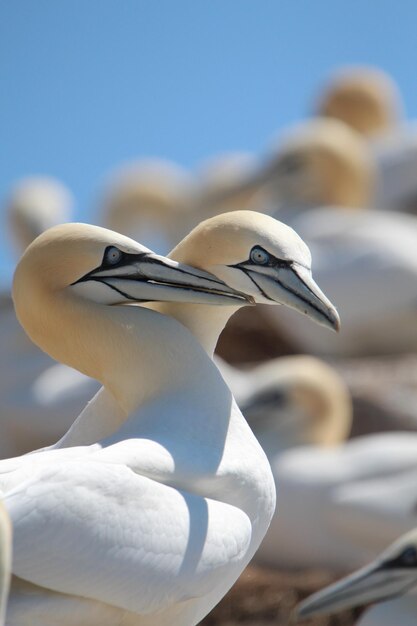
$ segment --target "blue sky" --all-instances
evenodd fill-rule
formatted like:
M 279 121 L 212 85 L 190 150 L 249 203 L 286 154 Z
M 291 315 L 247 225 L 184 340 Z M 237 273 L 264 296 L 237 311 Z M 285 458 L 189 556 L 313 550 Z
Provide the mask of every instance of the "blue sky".
M 417 47 L 416 42 L 417 2 L 411 0 L 172 0 L 10 0 L 0 5 L 0 196 L 3 200 L 12 181 L 29 174 L 50 174 L 63 180 L 76 195 L 76 219 L 87 220 L 94 214 L 97 193 L 106 174 L 120 162 L 143 156 L 158 156 L 173 159 L 192 169 L 199 161 L 220 151 L 237 150 L 261 151 L 274 133 L 289 123 L 307 115 L 318 86 L 327 75 L 341 64 L 374 64 L 391 73 L 401 89 L 409 118 L 417 117 Z M 8 280 L 15 260 L 4 232 L 0 234 L 0 281 Z

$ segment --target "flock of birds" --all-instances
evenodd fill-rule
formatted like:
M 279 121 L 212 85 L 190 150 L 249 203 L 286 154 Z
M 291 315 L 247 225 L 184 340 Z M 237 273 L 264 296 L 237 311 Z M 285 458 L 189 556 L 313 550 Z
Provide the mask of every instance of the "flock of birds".
M 23 253 L 15 272 L 12 291 L 0 299 L 0 493 L 0 624 L 11 626 L 140 626 L 194 626 L 218 603 L 253 557 L 260 563 L 279 568 L 323 567 L 337 574 L 360 570 L 301 603 L 298 618 L 380 601 L 361 616 L 360 626 L 416 625 L 417 597 L 405 593 L 417 585 L 417 432 L 380 433 L 349 440 L 353 406 L 347 387 L 336 371 L 317 356 L 338 357 L 407 353 L 417 350 L 417 127 L 402 120 L 400 98 L 390 79 L 375 69 L 361 68 L 340 72 L 323 91 L 316 104 L 317 115 L 287 131 L 262 157 L 237 153 L 210 160 L 194 175 L 167 161 L 145 160 L 115 172 L 102 195 L 100 226 L 70 223 L 72 198 L 62 184 L 46 177 L 23 180 L 10 193 L 7 211 L 16 246 Z M 242 371 L 213 355 L 221 331 L 238 308 L 259 305 L 269 325 L 310 356 L 281 357 Z

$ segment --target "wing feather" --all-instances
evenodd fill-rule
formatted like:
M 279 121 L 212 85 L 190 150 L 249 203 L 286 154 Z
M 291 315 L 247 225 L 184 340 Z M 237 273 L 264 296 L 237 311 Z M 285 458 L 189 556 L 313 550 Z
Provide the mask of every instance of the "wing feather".
M 135 473 L 123 465 L 76 460 L 41 467 L 6 495 L 6 504 L 14 526 L 14 574 L 32 583 L 55 591 L 98 600 L 135 613 L 147 613 L 162 609 L 181 601 L 202 596 L 213 590 L 225 574 L 240 569 L 250 542 L 251 524 L 245 513 L 233 506 L 175 489 Z

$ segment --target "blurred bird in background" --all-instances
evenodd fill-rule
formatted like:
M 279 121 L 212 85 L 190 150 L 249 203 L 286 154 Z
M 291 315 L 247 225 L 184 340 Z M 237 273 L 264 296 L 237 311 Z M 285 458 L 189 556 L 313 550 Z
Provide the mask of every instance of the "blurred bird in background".
M 1 430 L 0 445 L 0 458 L 22 454 L 51 443 L 62 435 L 71 424 L 75 415 L 79 412 L 97 388 L 97 384 L 73 369 L 56 363 L 29 340 L 16 318 L 10 293 L 4 291 L 1 296 L 0 321 L 0 426 Z M 49 177 L 31 177 L 14 184 L 4 205 L 17 258 L 33 240 L 45 230 L 57 224 L 71 220 L 74 201 L 70 192 L 61 182 Z

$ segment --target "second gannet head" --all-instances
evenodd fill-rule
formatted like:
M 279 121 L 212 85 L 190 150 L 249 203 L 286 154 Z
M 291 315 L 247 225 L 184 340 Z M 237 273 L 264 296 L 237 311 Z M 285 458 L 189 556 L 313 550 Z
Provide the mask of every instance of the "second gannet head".
M 301 123 L 288 130 L 282 135 L 276 148 L 266 162 L 265 169 L 266 192 L 270 197 L 273 204 L 279 207 L 300 209 L 328 205 L 351 207 L 363 207 L 368 206 L 372 194 L 374 181 L 374 167 L 369 149 L 360 136 L 341 121 L 319 118 Z
M 397 125 L 401 109 L 400 95 L 396 86 L 390 77 L 380 69 L 369 67 L 359 67 L 355 68 L 345 68 L 338 71 L 325 87 L 316 107 L 319 115 L 342 120 L 354 129 L 365 136 L 374 137 L 388 131 Z
M 417 529 L 404 535 L 390 546 L 376 559 L 369 565 L 316 593 L 301 603 L 298 610 L 299 617 L 306 618 L 315 615 L 332 613 L 350 608 L 362 606 L 386 600 L 403 594 L 417 585 Z
M 322 292 L 313 280 L 311 270 L 311 255 L 307 246 L 292 228 L 267 215 L 250 211 L 236 211 L 214 217 L 201 223 L 171 252 L 170 257 L 182 263 L 186 263 L 210 272 L 235 289 L 252 297 L 255 302 L 266 304 L 283 304 L 308 315 L 319 323 L 335 330 L 339 328 L 339 317 L 335 308 Z

